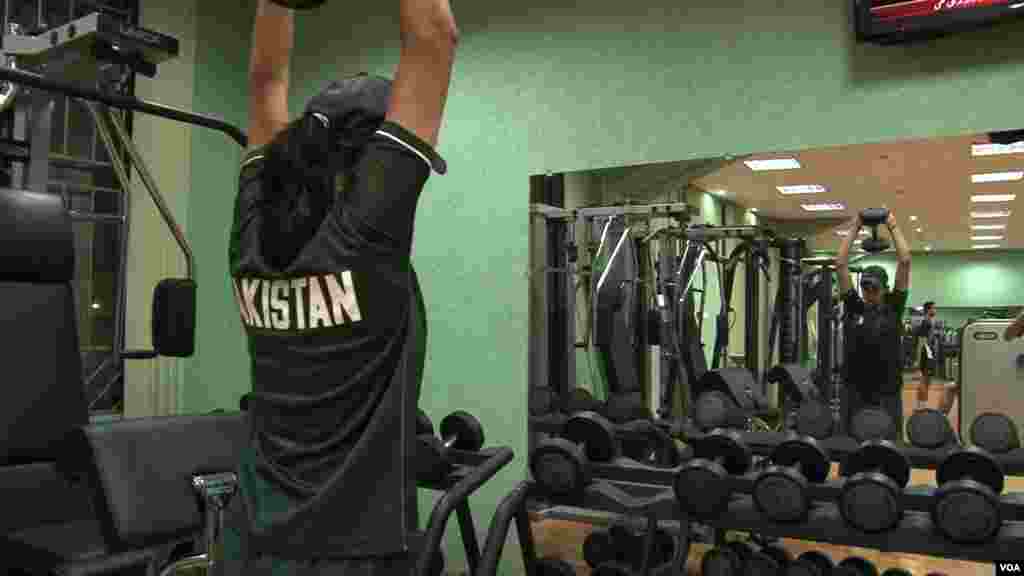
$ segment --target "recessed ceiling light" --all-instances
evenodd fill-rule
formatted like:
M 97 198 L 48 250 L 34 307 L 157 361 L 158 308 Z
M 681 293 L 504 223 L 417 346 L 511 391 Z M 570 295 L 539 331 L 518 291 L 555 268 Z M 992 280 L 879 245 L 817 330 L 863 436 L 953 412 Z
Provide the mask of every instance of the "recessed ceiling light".
M 980 219 L 983 218 L 999 218 L 1008 217 L 1012 214 L 1010 210 L 1003 211 L 971 212 L 971 217 Z
M 1003 240 L 1005 236 L 993 235 L 986 236 L 971 236 L 972 241 L 996 241 Z
M 971 202 L 1008 202 L 1012 201 L 1016 198 L 1016 194 L 984 194 L 980 195 L 971 195 Z
M 759 211 L 759 209 L 755 207 L 751 208 L 748 210 L 752 213 L 758 213 Z
M 1012 144 L 976 144 L 972 145 L 972 156 L 978 157 L 987 156 L 1015 154 L 1024 153 L 1024 142 L 1017 142 Z
M 782 195 L 791 195 L 810 194 L 823 193 L 827 191 L 826 187 L 819 185 L 795 185 L 791 186 L 778 186 L 777 189 Z
M 930 245 L 926 245 L 924 248 L 925 251 L 930 251 L 932 250 L 932 246 Z
M 1005 182 L 1018 181 L 1024 179 L 1024 171 L 1013 171 L 1009 172 L 992 173 L 980 174 L 975 174 L 971 176 L 972 183 L 978 184 L 982 183 Z
M 751 170 L 756 171 L 791 170 L 801 168 L 800 162 L 793 158 L 781 158 L 779 159 L 749 160 L 744 162 Z
M 918 217 L 915 215 L 912 215 L 908 217 L 911 222 L 914 222 L 918 220 Z
M 810 212 L 841 211 L 846 210 L 846 205 L 839 202 L 835 202 L 831 203 L 801 204 L 803 210 Z
M 975 249 L 988 249 L 998 248 L 1002 247 L 998 244 L 977 244 L 972 246 Z
M 976 231 L 995 230 L 1003 230 L 1006 228 L 1006 224 L 994 224 L 990 225 L 971 225 L 972 230 Z

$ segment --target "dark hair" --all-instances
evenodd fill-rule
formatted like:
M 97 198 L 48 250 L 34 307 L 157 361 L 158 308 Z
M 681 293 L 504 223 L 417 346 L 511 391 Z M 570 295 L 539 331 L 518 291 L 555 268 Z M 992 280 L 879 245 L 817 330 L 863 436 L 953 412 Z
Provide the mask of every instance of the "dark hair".
M 333 202 L 334 176 L 339 171 L 348 172 L 348 165 L 332 146 L 328 128 L 312 116 L 305 115 L 287 124 L 286 128 L 277 134 L 268 147 L 263 179 L 264 187 L 264 201 L 261 208 L 262 215 L 261 250 L 265 260 L 273 267 L 280 269 L 291 263 L 316 232 Z

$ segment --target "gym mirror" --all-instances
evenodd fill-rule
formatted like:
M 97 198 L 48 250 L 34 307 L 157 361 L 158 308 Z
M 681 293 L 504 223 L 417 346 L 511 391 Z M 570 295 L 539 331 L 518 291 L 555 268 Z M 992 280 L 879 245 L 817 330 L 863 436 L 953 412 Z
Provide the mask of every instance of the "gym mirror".
M 948 409 L 955 427 L 985 410 L 1024 414 L 1024 399 L 1015 400 L 1003 384 L 978 387 L 966 377 L 1002 382 L 1017 370 L 982 353 L 963 361 L 959 341 L 964 328 L 985 319 L 1014 318 L 1024 303 L 1024 237 L 1012 234 L 1024 214 L 1015 203 L 1024 174 L 1024 143 L 1008 143 L 999 135 L 981 134 L 750 154 L 531 176 L 530 181 L 530 407 L 532 416 L 595 410 L 620 423 L 642 417 L 695 417 L 699 393 L 718 382 L 722 389 L 759 414 L 751 426 L 773 429 L 786 427 L 787 399 L 818 394 L 828 414 L 841 379 L 844 331 L 834 257 L 853 217 L 866 208 L 883 208 L 892 213 L 911 250 L 910 288 L 903 318 L 904 413 L 914 410 L 922 353 L 930 359 L 930 404 Z M 872 232 L 862 229 L 854 242 L 850 263 L 854 286 L 859 290 L 858 273 L 872 264 L 886 269 L 891 287 L 898 259 L 884 224 L 878 235 L 890 244 L 879 254 L 862 250 Z M 915 335 L 926 316 L 934 327 L 928 340 Z M 994 346 L 1002 354 L 1020 344 L 1002 342 L 1001 332 Z M 715 370 L 732 372 L 716 380 L 704 376 Z M 922 309 L 925 302 L 935 302 L 933 315 Z

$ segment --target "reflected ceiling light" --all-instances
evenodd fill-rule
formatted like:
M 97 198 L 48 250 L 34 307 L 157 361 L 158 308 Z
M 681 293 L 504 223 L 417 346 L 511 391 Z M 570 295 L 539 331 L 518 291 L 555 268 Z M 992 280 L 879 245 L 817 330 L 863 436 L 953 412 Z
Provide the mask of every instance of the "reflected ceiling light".
M 1006 182 L 1018 181 L 1024 179 L 1024 171 L 1013 171 L 1009 172 L 992 173 L 978 174 L 971 175 L 971 182 L 977 184 L 983 183 Z
M 993 224 L 989 225 L 972 225 L 971 229 L 975 231 L 996 230 L 1004 230 L 1007 226 L 1004 224 Z
M 827 192 L 826 187 L 821 185 L 793 185 L 791 186 L 778 186 L 777 189 L 781 194 L 786 195 L 815 194 Z
M 1008 217 L 1012 214 L 1010 210 L 1005 210 L 1003 211 L 990 211 L 982 212 L 978 211 L 974 212 L 971 212 L 971 217 L 980 219 L 983 218 L 999 218 Z
M 975 244 L 977 245 L 973 245 L 973 249 L 988 249 L 998 248 L 1002 247 L 998 244 Z
M 91 308 L 94 310 L 99 310 L 101 309 L 101 305 L 99 302 L 95 302 L 91 304 Z
M 748 210 L 752 213 L 756 213 L 755 214 L 759 212 L 759 209 L 755 207 L 751 208 Z
M 1015 154 L 1024 153 L 1024 142 L 1018 142 L 1011 144 L 976 144 L 972 145 L 972 156 L 977 157 Z
M 1016 198 L 1016 194 L 984 194 L 980 195 L 971 195 L 971 202 L 1008 202 L 1012 201 Z
M 914 230 L 918 233 L 919 233 L 923 232 L 923 228 L 919 227 Z
M 725 197 L 728 193 L 724 190 L 720 189 L 716 189 L 711 191 L 712 194 L 719 197 Z
M 918 220 L 918 217 L 915 215 L 912 215 L 908 217 L 911 222 L 914 222 Z
M 925 251 L 930 251 L 932 250 L 932 246 L 930 245 L 926 245 L 924 248 Z
M 790 170 L 802 168 L 800 164 L 795 158 L 779 158 L 781 159 L 749 160 L 743 162 L 753 171 L 763 171 Z
M 803 204 L 801 205 L 802 209 L 809 212 L 842 211 L 846 209 L 846 205 L 840 202 L 834 202 L 830 203 Z
M 971 236 L 972 241 L 996 241 L 1003 240 L 1005 236 L 995 235 L 990 235 L 986 236 Z

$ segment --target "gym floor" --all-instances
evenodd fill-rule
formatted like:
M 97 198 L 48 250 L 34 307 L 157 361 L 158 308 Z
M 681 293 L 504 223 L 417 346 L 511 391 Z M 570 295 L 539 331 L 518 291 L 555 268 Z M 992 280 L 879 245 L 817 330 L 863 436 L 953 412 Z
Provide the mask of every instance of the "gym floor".
M 992 565 L 907 554 L 883 553 L 876 550 L 784 539 L 782 544 L 794 556 L 809 550 L 816 550 L 828 554 L 837 562 L 849 556 L 860 556 L 874 563 L 880 571 L 893 567 L 901 567 L 921 576 L 934 573 L 949 576 L 975 576 L 992 573 Z M 589 532 L 601 527 L 585 523 L 537 518 L 532 524 L 538 557 L 552 556 L 564 559 L 574 564 L 578 575 L 589 575 L 591 571 L 582 558 L 582 544 Z M 905 376 L 904 401 L 905 416 L 909 417 L 913 409 L 919 382 L 919 375 L 909 373 Z M 686 574 L 694 576 L 700 576 L 700 559 L 709 547 L 695 543 L 691 548 L 688 560 Z M 913 470 L 910 484 L 934 484 L 934 472 L 929 470 Z M 939 384 L 948 384 L 933 380 L 929 396 L 929 405 L 937 409 L 942 401 L 943 391 Z M 1006 491 L 1024 491 L 1024 477 L 1007 477 Z M 955 430 L 959 431 L 958 406 L 955 402 L 949 416 Z M 834 464 L 832 474 L 836 475 L 838 467 Z

